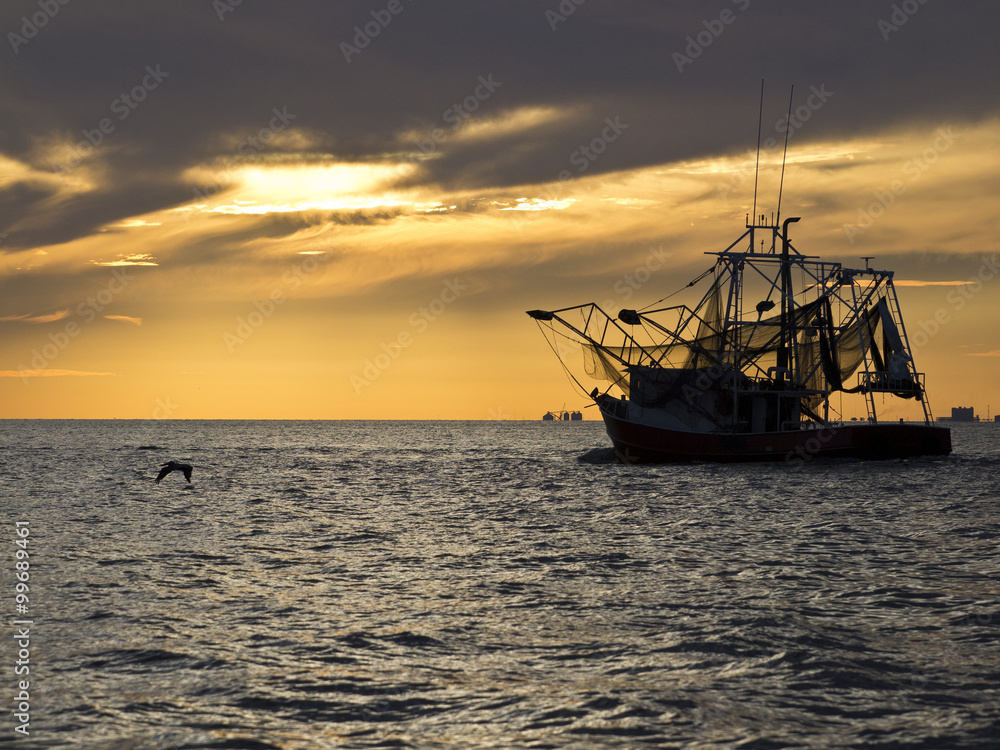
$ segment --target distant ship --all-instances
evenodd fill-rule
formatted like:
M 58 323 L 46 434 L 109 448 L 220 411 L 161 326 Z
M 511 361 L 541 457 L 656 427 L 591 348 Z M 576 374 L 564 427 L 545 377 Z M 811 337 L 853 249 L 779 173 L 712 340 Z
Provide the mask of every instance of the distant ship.
M 625 462 L 750 461 L 803 461 L 819 457 L 869 459 L 946 455 L 951 452 L 950 429 L 934 425 L 922 375 L 915 368 L 890 270 L 858 269 L 800 254 L 789 241 L 787 225 L 800 219 L 788 218 L 779 227 L 780 216 L 768 223 L 763 215 L 747 218 L 745 232 L 724 251 L 705 254 L 717 256 L 714 265 L 686 286 L 702 290 L 695 306 L 678 305 L 641 310 L 623 309 L 614 318 L 594 303 L 551 311 L 529 310 L 561 360 L 567 352 L 566 338 L 582 347 L 585 374 L 607 384 L 588 393 L 598 407 L 619 458 Z M 922 407 L 923 423 L 879 420 L 876 408 L 885 397 L 914 400 Z M 838 414 L 830 396 L 863 398 L 868 421 L 851 421 Z M 567 362 L 562 362 L 584 393 L 588 392 Z

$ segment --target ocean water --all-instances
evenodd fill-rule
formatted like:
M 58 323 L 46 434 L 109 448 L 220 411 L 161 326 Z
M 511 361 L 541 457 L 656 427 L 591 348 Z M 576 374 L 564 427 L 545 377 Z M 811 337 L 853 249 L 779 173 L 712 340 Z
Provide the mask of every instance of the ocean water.
M 1 745 L 46 748 L 574 748 L 997 747 L 1000 742 L 1000 424 L 954 425 L 954 455 L 943 459 L 774 465 L 627 466 L 612 462 L 601 423 L 392 422 L 0 421 Z M 16 733 L 15 620 L 30 619 L 29 737 Z M 16 528 L 29 528 L 30 589 L 24 614 L 15 611 Z M 191 486 L 176 472 L 154 486 L 157 467 L 171 458 L 195 465 Z

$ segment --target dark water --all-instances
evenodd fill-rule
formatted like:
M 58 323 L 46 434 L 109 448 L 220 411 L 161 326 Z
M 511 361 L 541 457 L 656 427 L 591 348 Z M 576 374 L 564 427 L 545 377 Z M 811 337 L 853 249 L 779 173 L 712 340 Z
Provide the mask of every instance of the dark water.
M 0 491 L 2 495 L 0 694 L 4 695 L 0 745 L 14 743 L 14 590 L 15 521 L 30 523 L 31 620 L 30 737 L 24 747 L 135 748 L 556 748 L 997 747 L 1000 731 L 1000 554 L 998 549 L 1000 425 L 956 425 L 950 459 L 812 465 L 797 471 L 784 466 L 626 466 L 604 461 L 608 442 L 599 423 L 67 422 L 0 422 Z M 154 486 L 156 467 L 170 458 L 195 464 L 192 486 L 177 472 Z

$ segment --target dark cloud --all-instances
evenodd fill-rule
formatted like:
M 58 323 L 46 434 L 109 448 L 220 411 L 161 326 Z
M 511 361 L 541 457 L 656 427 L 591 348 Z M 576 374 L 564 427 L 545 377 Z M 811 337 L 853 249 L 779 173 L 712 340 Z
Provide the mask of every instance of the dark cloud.
M 9 249 L 14 250 L 64 242 L 92 233 L 107 223 L 188 201 L 193 197 L 190 187 L 175 180 L 174 176 L 166 174 L 144 173 L 133 174 L 124 170 L 114 173 L 114 182 L 60 203 L 51 204 L 47 194 L 34 193 L 35 200 L 22 202 L 21 211 L 23 217 L 9 240 Z
M 388 3 L 305 0 L 291 4 L 243 2 L 219 18 L 218 5 L 205 0 L 68 3 L 33 34 L 24 21 L 44 12 L 36 0 L 3 3 L 0 151 L 47 171 L 54 168 L 39 152 L 40 140 L 58 136 L 74 144 L 109 122 L 92 156 L 108 170 L 98 191 L 53 205 L 45 189 L 21 186 L 6 190 L 3 224 L 11 233 L 8 247 L 38 246 L 88 234 L 102 224 L 191 200 L 194 186 L 182 182 L 184 169 L 221 157 L 239 158 L 235 144 L 269 126 L 275 107 L 296 115 L 291 127 L 309 133 L 314 149 L 348 161 L 399 152 L 400 134 L 441 128 L 445 111 L 474 92 L 479 75 L 503 82 L 470 119 L 490 117 L 519 108 L 551 106 L 574 114 L 540 127 L 490 140 L 449 139 L 440 144 L 440 158 L 426 162 L 420 178 L 457 189 L 552 181 L 570 165 L 573 152 L 599 135 L 609 117 L 628 124 L 628 131 L 587 168 L 594 173 L 751 148 L 755 137 L 759 81 L 767 78 L 764 137 L 780 137 L 789 85 L 796 84 L 795 107 L 809 107 L 794 136 L 806 140 L 881 131 L 909 123 L 963 122 L 997 116 L 995 31 L 1000 20 L 1000 6 L 988 0 L 810 3 L 721 0 L 717 3 L 671 3 L 637 0 L 615 3 L 459 2 L 455 0 L 400 0 L 401 13 L 386 16 Z M 563 21 L 552 14 L 576 7 Z M 273 154 L 295 145 L 270 145 Z
M 22 181 L 13 183 L 5 189 L 0 191 L 0 214 L 5 224 L 10 225 L 31 215 L 33 207 L 54 194 L 54 188 Z

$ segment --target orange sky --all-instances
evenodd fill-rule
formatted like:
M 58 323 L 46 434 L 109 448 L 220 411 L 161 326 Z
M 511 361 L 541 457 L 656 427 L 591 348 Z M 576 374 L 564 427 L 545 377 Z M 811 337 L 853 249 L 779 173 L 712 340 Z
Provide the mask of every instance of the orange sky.
M 189 174 L 192 184 L 210 186 L 181 207 L 131 217 L 78 240 L 6 254 L 0 268 L 10 290 L 0 322 L 0 418 L 269 418 L 536 419 L 549 409 L 585 407 L 525 311 L 594 301 L 614 307 L 640 306 L 672 292 L 712 264 L 703 252 L 721 250 L 740 235 L 752 198 L 753 157 L 749 152 L 611 173 L 503 189 L 460 192 L 407 183 L 414 161 L 388 154 L 380 163 L 342 163 L 308 153 L 308 133 L 301 133 L 301 157 L 208 163 Z M 801 216 L 792 237 L 800 251 L 859 266 L 859 256 L 876 256 L 873 265 L 896 270 L 903 313 L 936 416 L 947 415 L 953 405 L 973 405 L 982 416 L 1000 409 L 1000 302 L 996 167 L 1000 161 L 1000 123 L 940 123 L 834 142 L 792 143 L 785 179 L 782 216 Z M 98 160 L 59 177 L 10 159 L 3 164 L 6 180 L 56 181 L 52 202 L 67 201 L 102 179 Z M 509 112 L 456 135 L 471 140 L 538 128 L 560 113 L 537 109 Z M 769 213 L 776 199 L 780 151 L 765 152 L 758 203 Z M 352 222 L 331 221 L 331 209 L 353 212 Z M 912 416 L 909 406 L 887 408 L 884 416 Z

